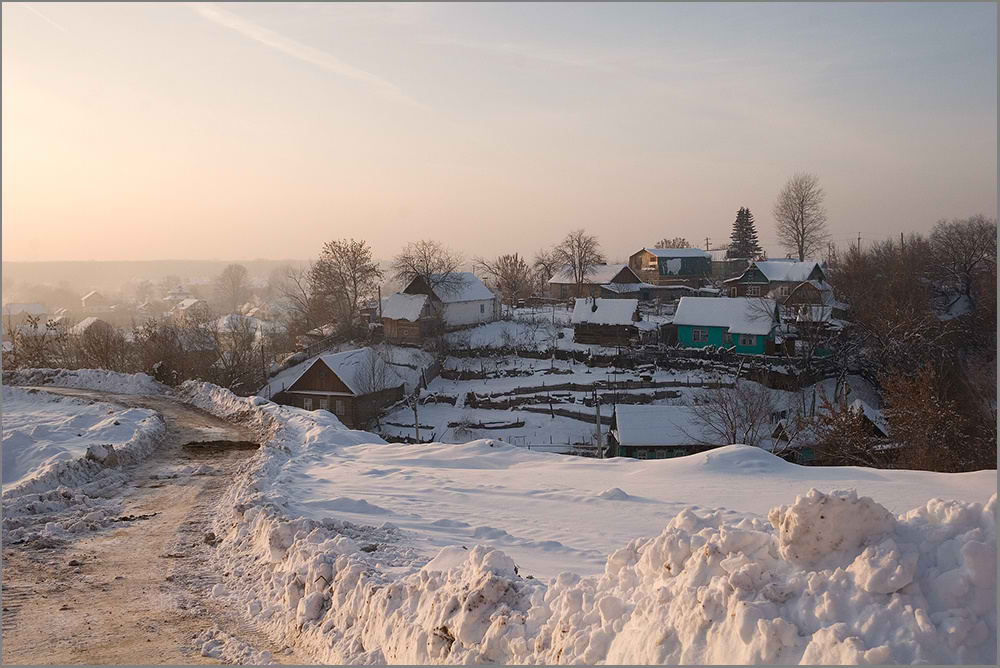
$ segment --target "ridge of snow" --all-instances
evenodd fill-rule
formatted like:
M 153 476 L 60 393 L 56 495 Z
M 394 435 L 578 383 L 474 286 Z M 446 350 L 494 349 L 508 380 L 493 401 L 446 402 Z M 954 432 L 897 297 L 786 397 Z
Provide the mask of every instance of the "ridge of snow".
M 212 385 L 188 382 L 179 390 L 189 401 L 220 416 L 258 427 L 267 439 L 224 496 L 214 528 L 222 540 L 216 555 L 219 567 L 233 574 L 226 586 L 227 596 L 262 626 L 282 636 L 290 632 L 321 661 L 351 663 L 801 663 L 996 663 L 996 494 L 985 504 L 934 499 L 899 516 L 854 491 L 810 492 L 759 517 L 736 517 L 729 511 L 680 510 L 657 537 L 635 539 L 608 556 L 603 574 L 583 577 L 567 571 L 545 581 L 524 577 L 508 555 L 483 545 L 449 547 L 419 570 L 395 574 L 407 561 L 400 530 L 389 523 L 367 528 L 333 517 L 320 520 L 295 516 L 293 463 L 345 458 L 353 447 L 385 443 L 373 435 L 347 429 L 332 415 L 279 406 L 258 397 L 241 398 Z M 752 471 L 771 466 L 799 474 L 806 471 L 753 448 L 731 446 L 690 459 L 690 465 Z M 633 502 L 612 488 L 605 503 Z M 484 441 L 469 446 L 493 447 Z

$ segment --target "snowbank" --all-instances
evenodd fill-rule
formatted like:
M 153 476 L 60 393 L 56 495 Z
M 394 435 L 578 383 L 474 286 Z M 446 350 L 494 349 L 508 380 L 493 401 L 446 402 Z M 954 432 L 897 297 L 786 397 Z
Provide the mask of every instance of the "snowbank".
M 152 395 L 166 394 L 170 392 L 169 388 L 143 373 L 125 374 L 99 369 L 79 369 L 75 370 L 40 368 L 4 372 L 4 384 L 17 385 L 44 385 L 111 392 L 121 394 Z
M 39 539 L 56 541 L 67 532 L 78 532 L 102 525 L 116 514 L 117 503 L 109 500 L 127 484 L 129 477 L 123 469 L 148 456 L 165 432 L 163 420 L 152 411 L 58 396 L 44 392 L 4 386 L 3 391 L 3 511 L 2 538 L 5 543 Z
M 345 429 L 333 416 L 281 407 L 258 398 L 242 399 L 202 383 L 181 386 L 191 401 L 225 418 L 245 420 L 270 432 L 270 443 L 258 451 L 227 494 L 216 522 L 219 566 L 232 574 L 224 595 L 272 633 L 304 646 L 320 661 L 359 663 L 596 663 L 860 663 L 996 663 L 996 494 L 986 504 L 935 499 L 899 516 L 854 491 L 810 492 L 762 517 L 735 517 L 727 511 L 679 511 L 656 538 L 637 538 L 608 556 L 603 574 L 583 577 L 567 571 L 545 581 L 523 576 L 512 559 L 498 549 L 450 546 L 423 568 L 400 577 L 397 566 L 409 563 L 396 526 L 365 527 L 332 517 L 320 520 L 292 516 L 289 497 L 301 492 L 286 467 L 292 460 L 343 457 L 350 447 L 380 442 L 372 435 Z M 731 471 L 745 448 L 732 450 L 713 464 Z M 747 466 L 750 473 L 763 464 L 755 459 Z

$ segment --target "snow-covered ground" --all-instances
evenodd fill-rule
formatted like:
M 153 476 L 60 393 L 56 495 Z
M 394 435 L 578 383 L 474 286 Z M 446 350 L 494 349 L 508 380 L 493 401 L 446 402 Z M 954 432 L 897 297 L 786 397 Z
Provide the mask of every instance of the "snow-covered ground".
M 793 466 L 760 450 L 736 445 L 678 460 L 644 461 L 571 458 L 481 441 L 457 445 L 387 445 L 371 434 L 347 430 L 331 415 L 281 407 L 258 398 L 240 399 L 211 385 L 187 384 L 181 392 L 200 407 L 254 425 L 270 439 L 227 494 L 216 524 L 219 567 L 233 574 L 219 593 L 277 634 L 289 635 L 327 662 L 677 663 L 996 662 L 996 471 L 956 474 Z
M 124 408 L 104 403 L 97 403 L 4 385 L 2 389 L 3 408 L 2 423 L 2 478 L 4 491 L 26 481 L 51 473 L 60 463 L 74 460 L 84 456 L 89 447 L 109 444 L 119 448 L 127 444 L 144 425 L 155 419 L 153 411 L 136 408 Z

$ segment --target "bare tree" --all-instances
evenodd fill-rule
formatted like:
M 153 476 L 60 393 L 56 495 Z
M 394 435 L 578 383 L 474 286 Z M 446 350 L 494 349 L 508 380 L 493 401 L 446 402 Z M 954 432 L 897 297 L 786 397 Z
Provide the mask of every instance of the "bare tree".
M 977 215 L 964 220 L 940 221 L 934 227 L 930 237 L 934 264 L 945 280 L 952 284 L 959 294 L 968 299 L 970 306 L 975 307 L 976 302 L 974 291 L 977 276 L 981 274 L 990 275 L 990 269 L 995 276 L 997 257 L 997 227 L 995 219 L 988 219 L 982 215 Z
M 240 313 L 240 309 L 250 296 L 250 283 L 248 271 L 242 264 L 229 264 L 215 280 L 215 294 L 228 313 Z
M 324 313 L 329 313 L 342 329 L 348 330 L 354 326 L 363 303 L 375 296 L 383 273 L 372 257 L 372 250 L 364 241 L 342 239 L 326 242 L 319 258 L 309 270 L 310 294 L 321 304 Z
M 156 285 L 164 296 L 169 292 L 181 284 L 181 278 L 176 275 L 170 274 L 161 279 Z
M 532 266 L 540 278 L 542 282 L 546 282 L 554 276 L 561 268 L 558 257 L 554 250 L 550 250 L 543 249 L 536 252 L 534 257 Z
M 823 202 L 825 198 L 825 192 L 819 185 L 818 177 L 808 173 L 801 172 L 794 175 L 785 185 L 780 192 L 772 210 L 776 223 L 777 236 L 780 243 L 791 252 L 797 254 L 799 261 L 803 261 L 809 256 L 825 246 L 829 237 L 826 224 L 827 216 Z
M 820 409 L 812 421 L 808 443 L 812 448 L 819 459 L 838 465 L 861 466 L 876 468 L 891 468 L 893 461 L 893 455 L 887 447 L 888 441 L 874 432 L 867 423 L 864 412 L 850 407 L 845 400 L 831 401 L 822 393 Z
M 92 368 L 105 369 L 123 373 L 133 371 L 133 359 L 131 347 L 123 332 L 106 323 L 96 322 L 79 334 L 72 337 L 71 348 L 77 365 L 82 368 Z
M 439 242 L 432 240 L 420 240 L 422 241 L 408 243 L 394 259 L 391 265 L 394 278 L 405 286 L 418 277 L 423 279 L 431 289 L 439 288 L 447 292 L 459 290 L 464 280 L 458 271 L 464 259 L 460 254 L 447 248 Z
M 321 322 L 320 307 L 318 300 L 312 293 L 309 278 L 312 266 L 300 266 L 286 265 L 273 272 L 269 279 L 269 287 L 275 296 L 277 310 L 282 313 L 290 334 L 301 333 L 311 330 L 325 323 Z
M 369 349 L 370 353 L 362 359 L 355 374 L 354 381 L 360 395 L 375 395 L 393 387 L 398 387 L 401 383 L 400 379 L 393 369 L 394 359 L 393 347 L 385 344 L 381 344 Z M 366 401 L 373 402 L 370 408 L 375 417 L 377 428 L 380 428 L 380 396 L 369 397 Z
M 583 284 L 587 276 L 593 273 L 595 266 L 605 263 L 605 257 L 596 236 L 587 234 L 582 228 L 568 233 L 563 241 L 552 250 L 557 263 L 563 273 L 572 278 L 577 285 Z
M 142 303 L 148 301 L 153 298 L 155 287 L 151 281 L 143 280 L 138 283 L 135 288 L 135 297 L 138 303 Z
M 532 270 L 518 253 L 501 255 L 492 260 L 481 258 L 475 259 L 475 265 L 481 268 L 488 276 L 492 285 L 501 295 L 503 300 L 510 306 L 514 306 L 519 298 L 527 297 L 530 293 L 533 285 L 533 279 Z
M 258 326 L 253 319 L 241 315 L 231 314 L 203 325 L 204 332 L 211 340 L 217 359 L 207 374 L 215 384 L 231 390 L 235 393 L 246 395 L 256 390 L 264 381 L 266 372 L 260 340 L 261 333 Z
M 662 239 L 655 244 L 655 249 L 679 249 L 690 248 L 691 246 L 685 238 L 681 237 L 676 237 L 671 239 L 665 238 Z
M 777 406 L 773 395 L 767 387 L 751 381 L 737 381 L 734 388 L 720 387 L 704 390 L 695 395 L 692 410 L 696 423 L 701 427 L 701 435 L 690 435 L 704 443 L 717 445 L 740 444 L 759 446 L 770 434 L 770 425 Z

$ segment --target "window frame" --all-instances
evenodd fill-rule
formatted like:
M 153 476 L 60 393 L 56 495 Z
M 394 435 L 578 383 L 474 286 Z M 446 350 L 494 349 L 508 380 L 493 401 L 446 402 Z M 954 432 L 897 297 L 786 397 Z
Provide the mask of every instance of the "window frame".
M 746 291 L 746 297 L 760 297 L 762 293 L 762 287 L 759 285 L 753 284 L 747 286 Z
M 303 409 L 308 410 L 313 410 L 312 397 L 303 397 L 302 402 L 303 400 Z
M 341 416 L 346 414 L 346 404 L 345 400 L 341 399 L 335 399 L 335 415 Z
M 709 333 L 708 329 L 698 328 L 692 328 L 692 342 L 697 343 L 708 343 L 709 337 Z
M 757 344 L 757 335 L 741 334 L 739 336 L 739 345 L 746 347 L 755 347 Z

